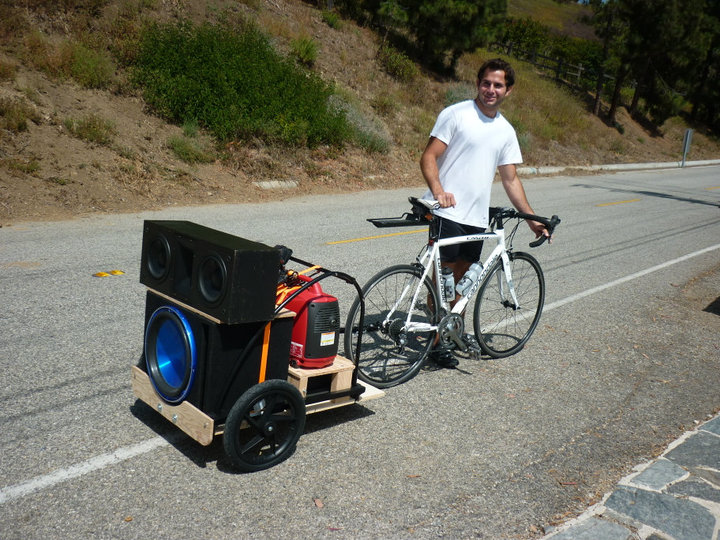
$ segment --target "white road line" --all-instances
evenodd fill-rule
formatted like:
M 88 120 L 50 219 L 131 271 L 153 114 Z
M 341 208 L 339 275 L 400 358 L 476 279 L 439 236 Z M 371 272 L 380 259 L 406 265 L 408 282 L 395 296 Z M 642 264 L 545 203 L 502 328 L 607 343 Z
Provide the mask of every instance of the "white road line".
M 602 291 L 660 270 L 714 250 L 720 249 L 720 244 L 714 245 L 678 258 L 670 260 L 655 266 L 629 275 L 596 287 L 581 292 L 560 300 L 545 305 L 543 312 L 549 311 Z
M 0 505 L 67 481 L 149 452 L 157 448 L 171 444 L 174 439 L 169 440 L 162 437 L 156 437 L 140 443 L 118 449 L 113 452 L 94 457 L 88 460 L 54 472 L 47 475 L 39 476 L 28 481 L 1 489 L 0 494 Z M 600 286 L 595 287 L 549 304 L 544 307 L 545 312 L 562 306 L 629 281 L 666 268 L 673 265 L 720 248 L 720 243 L 709 247 L 632 274 Z
M 0 490 L 0 505 L 12 500 L 23 497 L 55 485 L 107 467 L 153 450 L 171 443 L 162 437 L 156 437 L 137 444 L 118 449 L 113 452 L 97 456 L 88 460 L 54 472 L 50 474 L 37 477 L 23 483 L 8 487 Z

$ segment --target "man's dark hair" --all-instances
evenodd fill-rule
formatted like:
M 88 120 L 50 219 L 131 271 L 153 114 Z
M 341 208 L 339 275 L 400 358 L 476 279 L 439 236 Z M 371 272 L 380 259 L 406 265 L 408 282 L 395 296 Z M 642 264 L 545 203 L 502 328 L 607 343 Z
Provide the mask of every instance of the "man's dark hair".
M 479 69 L 478 74 L 478 80 L 482 80 L 483 77 L 488 70 L 493 71 L 504 71 L 506 86 L 511 89 L 515 82 L 515 72 L 511 65 L 506 61 L 500 58 L 496 58 L 484 62 Z

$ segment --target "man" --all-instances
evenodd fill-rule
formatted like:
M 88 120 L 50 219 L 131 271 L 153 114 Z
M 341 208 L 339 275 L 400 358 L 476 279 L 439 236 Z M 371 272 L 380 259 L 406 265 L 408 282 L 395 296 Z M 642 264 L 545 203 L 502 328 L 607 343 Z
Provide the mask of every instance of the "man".
M 516 164 L 523 162 L 515 130 L 499 112 L 500 105 L 512 91 L 516 75 L 510 64 L 500 58 L 484 62 L 478 72 L 477 87 L 478 93 L 475 99 L 461 102 L 444 109 L 438 117 L 420 161 L 421 170 L 429 189 L 423 198 L 437 200 L 440 206 L 436 213 L 440 218 L 440 238 L 483 233 L 489 224 L 489 209 L 492 183 L 497 169 L 509 199 L 518 211 L 532 214 L 523 186 L 516 172 Z M 459 282 L 472 263 L 478 260 L 483 242 L 472 242 L 444 248 L 441 252 L 442 265 L 452 269 L 455 283 Z M 454 367 L 458 363 L 449 350 L 438 350 L 434 356 L 437 363 L 445 367 Z M 542 223 L 527 221 L 536 237 L 549 234 Z

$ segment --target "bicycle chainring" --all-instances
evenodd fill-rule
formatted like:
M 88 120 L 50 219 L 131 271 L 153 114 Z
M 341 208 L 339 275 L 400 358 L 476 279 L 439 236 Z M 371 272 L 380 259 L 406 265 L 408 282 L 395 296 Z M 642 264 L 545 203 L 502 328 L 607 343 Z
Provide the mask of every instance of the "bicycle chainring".
M 460 314 L 454 313 L 450 313 L 441 319 L 437 330 L 441 345 L 445 348 L 457 348 L 464 351 L 468 348 L 463 341 L 464 329 L 464 319 Z

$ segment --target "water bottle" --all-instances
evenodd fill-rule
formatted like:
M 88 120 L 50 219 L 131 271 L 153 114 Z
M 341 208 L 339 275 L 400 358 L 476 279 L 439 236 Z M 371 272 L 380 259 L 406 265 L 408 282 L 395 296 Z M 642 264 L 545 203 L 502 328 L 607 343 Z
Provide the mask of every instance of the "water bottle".
M 458 283 L 456 289 L 459 294 L 463 296 L 466 296 L 477 281 L 482 271 L 483 267 L 479 261 L 470 266 L 468 270 Z
M 449 302 L 455 300 L 455 292 L 454 294 L 455 286 L 453 272 L 451 268 L 447 267 L 443 267 L 441 271 L 441 280 L 445 298 Z

